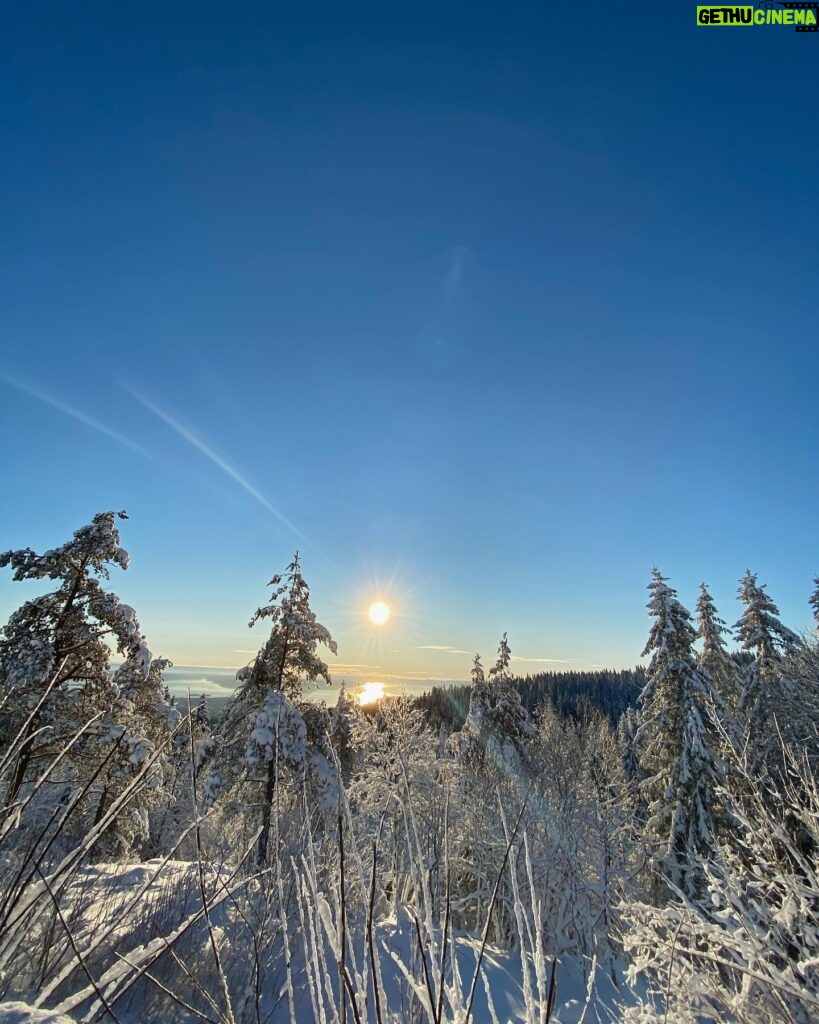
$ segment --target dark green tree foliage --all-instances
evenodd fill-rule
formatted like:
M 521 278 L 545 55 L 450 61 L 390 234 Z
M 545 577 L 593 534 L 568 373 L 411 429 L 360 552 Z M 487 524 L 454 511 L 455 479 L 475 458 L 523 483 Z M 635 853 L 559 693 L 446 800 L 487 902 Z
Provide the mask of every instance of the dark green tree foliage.
M 636 706 L 637 699 L 645 683 L 645 671 L 640 665 L 631 670 L 604 670 L 545 673 L 513 678 L 512 682 L 527 712 L 533 717 L 544 704 L 550 704 L 559 715 L 576 719 L 582 714 L 586 702 L 606 716 L 613 728 L 626 708 Z M 446 687 L 436 687 L 416 698 L 418 705 L 425 711 L 430 727 L 437 730 L 443 727 L 448 734 L 462 729 L 468 713 L 472 687 L 465 684 Z

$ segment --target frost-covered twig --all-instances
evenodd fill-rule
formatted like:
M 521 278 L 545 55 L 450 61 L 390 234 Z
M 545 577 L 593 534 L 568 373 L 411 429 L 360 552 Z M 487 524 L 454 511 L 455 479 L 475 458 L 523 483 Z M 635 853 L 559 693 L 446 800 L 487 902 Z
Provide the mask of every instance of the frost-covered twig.
M 511 836 L 507 844 L 502 863 L 498 872 L 489 906 L 487 912 L 477 963 L 470 987 L 464 1024 L 468 1024 L 472 1011 L 479 973 L 487 943 L 491 918 L 501 881 L 521 822 L 528 804 L 528 793 L 524 800 Z

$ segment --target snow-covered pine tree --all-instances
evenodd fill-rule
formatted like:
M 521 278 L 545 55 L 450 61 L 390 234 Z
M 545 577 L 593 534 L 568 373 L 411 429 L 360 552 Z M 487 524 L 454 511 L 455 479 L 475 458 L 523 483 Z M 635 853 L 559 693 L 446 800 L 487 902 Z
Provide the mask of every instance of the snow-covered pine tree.
M 202 693 L 194 713 L 194 718 L 198 728 L 205 734 L 210 734 L 212 730 L 212 723 L 206 694 Z
M 801 646 L 801 638 L 780 622 L 778 608 L 757 580 L 757 574 L 747 570 L 740 581 L 738 597 L 745 606 L 744 612 L 733 628 L 743 650 L 750 652 L 754 659 L 745 672 L 740 702 L 740 724 L 747 742 L 752 770 L 760 770 L 773 754 L 778 745 L 778 732 L 782 731 L 787 735 L 790 715 L 781 713 L 790 702 L 792 683 L 784 669 L 784 657 L 794 654 Z
M 809 603 L 813 610 L 813 616 L 819 626 L 819 576 L 814 578 L 815 589 L 810 598 L 809 599 Z
M 319 623 L 309 605 L 309 587 L 303 577 L 298 552 L 283 574 L 274 576 L 269 585 L 274 588 L 269 604 L 258 609 L 249 622 L 250 628 L 263 619 L 271 622 L 271 634 L 251 664 L 236 674 L 240 689 L 224 711 L 217 737 L 217 748 L 208 788 L 211 798 L 220 791 L 248 785 L 254 791 L 260 829 L 257 847 L 257 865 L 267 864 L 272 808 L 279 775 L 311 776 L 325 790 L 334 781 L 323 752 L 325 737 L 309 737 L 305 717 L 296 705 L 305 687 L 321 679 L 330 682 L 329 668 L 316 652 L 320 643 L 336 654 L 336 644 L 326 627 Z
M 741 695 L 740 673 L 736 662 L 729 654 L 723 640 L 723 635 L 730 632 L 725 623 L 719 616 L 713 599 L 705 583 L 701 583 L 699 596 L 696 604 L 698 637 L 704 641 L 698 659 L 699 668 L 711 681 L 714 689 L 732 716 L 736 715 Z
M 647 831 L 658 847 L 656 855 L 671 882 L 691 896 L 696 896 L 702 879 L 696 863 L 713 849 L 714 821 L 712 815 L 714 794 L 721 775 L 710 719 L 712 696 L 707 680 L 698 668 L 693 647 L 696 636 L 689 613 L 678 600 L 675 590 L 667 585 L 667 580 L 656 568 L 652 570 L 648 608 L 654 620 L 643 655 L 651 655 L 644 688 L 639 698 L 639 725 L 635 739 L 644 778 L 640 786 L 648 805 Z
M 13 767 L 2 800 L 6 809 L 15 802 L 28 777 L 71 737 L 76 721 L 76 708 L 88 715 L 111 712 L 118 691 L 110 675 L 110 641 L 138 674 L 147 675 L 152 660 L 134 610 L 100 584 L 108 578 L 112 564 L 127 570 L 130 556 L 121 546 L 114 512 L 96 514 L 90 524 L 76 531 L 71 541 L 41 555 L 29 548 L 0 554 L 0 566 L 12 566 L 15 580 L 55 580 L 58 588 L 27 602 L 12 615 L 0 635 L 0 703 L 5 707 L 0 744 L 7 744 L 19 737 Z M 100 721 L 97 732 L 107 727 Z
M 174 783 L 175 767 L 172 754 L 172 736 L 181 718 L 177 710 L 166 703 L 163 673 L 171 664 L 167 659 L 157 658 L 151 661 L 147 674 L 143 674 L 141 658 L 128 657 L 109 680 L 104 676 L 93 689 L 86 687 L 78 694 L 70 716 L 76 729 L 101 708 L 105 709 L 101 717 L 79 740 L 70 758 L 75 770 L 74 787 L 86 789 L 84 806 L 75 820 L 81 835 L 96 824 L 141 771 L 149 757 L 153 763 L 144 783 L 130 798 L 125 808 L 103 835 L 95 853 L 98 858 L 113 860 L 130 856 L 149 841 L 149 817 L 154 809 L 165 804 Z
M 490 686 L 486 678 L 480 656 L 477 652 L 474 657 L 471 672 L 472 686 L 470 692 L 469 704 L 464 731 L 476 744 L 485 733 L 486 723 L 492 707 Z
M 490 681 L 496 685 L 500 685 L 505 682 L 509 681 L 511 677 L 510 671 L 511 655 L 511 650 L 508 643 L 506 631 L 504 633 L 499 644 L 496 662 L 489 674 Z
M 489 675 L 493 705 L 493 732 L 497 748 L 495 755 L 508 768 L 523 775 L 529 760 L 529 745 L 534 733 L 529 716 L 513 683 L 510 669 L 511 655 L 506 633 L 504 633 L 499 644 L 497 660 Z
M 505 632 L 499 644 L 497 660 L 486 679 L 479 655 L 475 655 L 471 672 L 472 680 L 469 707 L 463 729 L 450 737 L 450 748 L 462 764 L 483 762 L 486 758 L 501 772 L 521 781 L 529 763 L 529 746 L 534 733 L 528 714 L 513 683 L 510 669 L 511 653 Z

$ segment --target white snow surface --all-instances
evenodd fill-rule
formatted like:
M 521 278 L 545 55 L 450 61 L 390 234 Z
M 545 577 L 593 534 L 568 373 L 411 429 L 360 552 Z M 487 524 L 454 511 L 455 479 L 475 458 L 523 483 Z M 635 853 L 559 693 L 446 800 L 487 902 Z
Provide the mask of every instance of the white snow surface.
M 49 1010 L 36 1009 L 22 1002 L 16 1001 L 0 1003 L 0 1024 L 76 1024 L 72 1019 Z

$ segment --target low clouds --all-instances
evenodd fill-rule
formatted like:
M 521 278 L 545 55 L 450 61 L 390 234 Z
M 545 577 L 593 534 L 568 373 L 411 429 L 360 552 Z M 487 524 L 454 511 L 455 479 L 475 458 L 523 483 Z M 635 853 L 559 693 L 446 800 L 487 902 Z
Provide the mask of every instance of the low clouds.
M 528 664 L 557 665 L 582 665 L 588 668 L 600 668 L 604 666 L 589 663 L 583 659 L 557 658 L 545 656 L 541 657 L 526 657 L 513 654 L 510 659 L 512 663 Z M 419 645 L 416 649 L 465 656 L 469 656 L 470 652 L 449 645 L 433 644 Z
M 581 664 L 587 667 L 596 668 L 600 668 L 604 666 L 589 663 L 582 659 L 563 659 L 547 657 L 524 657 L 512 655 L 510 660 L 511 662 L 526 663 L 553 664 L 564 664 L 568 665 L 577 664 Z
M 469 652 L 446 645 L 439 645 L 432 644 L 428 645 L 420 645 L 415 649 L 422 650 L 430 650 L 461 655 L 468 655 Z

